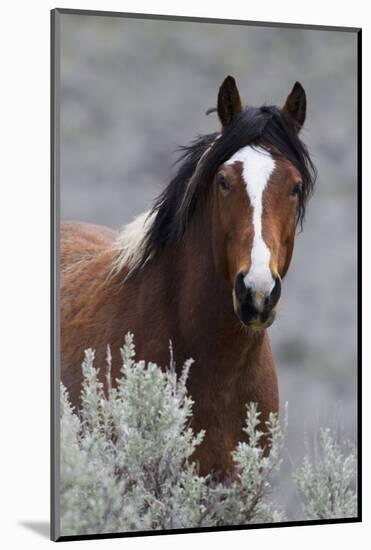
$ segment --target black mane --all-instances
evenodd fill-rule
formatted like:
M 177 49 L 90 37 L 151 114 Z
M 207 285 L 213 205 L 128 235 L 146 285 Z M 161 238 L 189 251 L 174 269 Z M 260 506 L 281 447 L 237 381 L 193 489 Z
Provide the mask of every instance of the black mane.
M 313 190 L 316 177 L 316 171 L 306 147 L 300 139 L 292 121 L 286 113 L 274 106 L 264 106 L 259 108 L 249 107 L 236 116 L 221 134 L 216 133 L 200 136 L 188 145 L 180 148 L 182 153 L 177 162 L 179 166 L 178 172 L 154 203 L 152 210 L 153 220 L 144 238 L 141 258 L 137 268 L 141 267 L 149 258 L 153 257 L 168 245 L 179 240 L 184 234 L 197 205 L 205 199 L 214 176 L 219 167 L 241 148 L 250 145 L 277 149 L 281 155 L 291 161 L 301 174 L 303 184 L 298 203 L 297 222 L 302 229 L 304 219 L 306 203 Z

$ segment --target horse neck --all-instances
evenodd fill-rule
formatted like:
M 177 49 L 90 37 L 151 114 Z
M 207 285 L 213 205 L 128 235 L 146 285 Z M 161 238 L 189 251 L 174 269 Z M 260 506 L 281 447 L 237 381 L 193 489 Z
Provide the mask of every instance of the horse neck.
M 214 371 L 214 375 L 231 379 L 231 368 L 237 376 L 239 369 L 246 370 L 246 364 L 254 365 L 264 342 L 265 331 L 257 332 L 242 326 L 233 309 L 231 284 L 216 270 L 212 244 L 211 218 L 203 209 L 192 220 L 181 242 L 168 248 L 156 261 L 158 271 L 163 274 L 166 287 L 162 290 L 171 296 L 170 306 L 175 314 L 177 334 L 173 337 L 175 348 L 180 335 L 186 357 L 197 357 L 199 365 L 210 365 L 210 361 L 218 362 L 218 368 Z

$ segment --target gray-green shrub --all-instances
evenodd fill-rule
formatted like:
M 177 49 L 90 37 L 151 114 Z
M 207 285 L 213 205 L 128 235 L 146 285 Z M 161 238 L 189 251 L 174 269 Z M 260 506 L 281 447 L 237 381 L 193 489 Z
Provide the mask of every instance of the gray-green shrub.
M 293 477 L 302 498 L 303 510 L 307 519 L 328 519 L 353 517 L 357 515 L 357 496 L 355 488 L 356 469 L 357 463 L 355 446 L 346 441 L 342 446 L 336 441 L 333 432 L 329 429 L 320 429 L 317 449 L 311 457 L 308 451 L 301 465 L 294 473 Z
M 152 363 L 136 362 L 133 335 L 127 334 L 122 351 L 121 375 L 113 389 L 111 377 L 111 354 L 107 347 L 106 381 L 109 394 L 105 396 L 102 383 L 98 378 L 99 369 L 94 366 L 94 351 L 86 350 L 82 368 L 84 377 L 80 412 L 73 411 L 66 389 L 61 384 L 61 482 L 60 491 L 61 535 L 67 535 L 233 525 L 282 521 L 286 517 L 271 500 L 271 473 L 280 467 L 286 423 L 282 429 L 276 415 L 270 414 L 266 435 L 259 431 L 259 412 L 255 403 L 248 404 L 244 429 L 248 441 L 240 442 L 232 454 L 236 469 L 236 478 L 228 483 L 216 483 L 210 476 L 200 477 L 190 458 L 196 448 L 202 441 L 205 433 L 194 434 L 190 426 L 193 401 L 187 394 L 186 384 L 191 362 L 184 364 L 181 376 L 177 376 L 170 346 L 170 367 L 164 370 Z M 331 517 L 325 495 L 324 466 L 318 470 L 306 459 L 295 478 L 304 500 L 306 517 Z M 330 512 L 340 517 L 356 515 L 356 492 L 350 488 L 350 480 L 354 478 L 354 458 L 350 455 L 343 470 L 344 478 L 342 482 L 340 468 L 333 487 L 336 505 Z M 329 459 L 340 457 L 333 441 L 323 448 Z M 265 435 L 270 443 L 270 453 L 265 457 L 259 441 Z

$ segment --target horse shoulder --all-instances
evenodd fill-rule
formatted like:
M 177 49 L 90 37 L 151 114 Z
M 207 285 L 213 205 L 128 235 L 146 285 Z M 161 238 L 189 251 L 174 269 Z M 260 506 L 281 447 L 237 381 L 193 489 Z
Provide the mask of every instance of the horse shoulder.
M 114 248 L 113 244 L 117 236 L 116 232 L 106 227 L 89 224 L 77 223 L 66 223 L 61 226 L 61 326 L 61 370 L 62 380 L 69 391 L 72 399 L 76 400 L 81 388 L 81 364 L 84 349 L 91 347 L 97 349 L 107 345 L 105 331 L 111 319 L 116 316 L 114 290 L 110 285 L 109 275 L 114 254 Z

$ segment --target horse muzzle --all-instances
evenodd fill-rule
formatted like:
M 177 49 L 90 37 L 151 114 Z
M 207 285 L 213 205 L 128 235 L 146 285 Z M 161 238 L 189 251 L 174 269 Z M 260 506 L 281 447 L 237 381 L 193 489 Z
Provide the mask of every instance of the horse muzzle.
M 275 309 L 281 295 L 281 280 L 279 276 L 275 277 L 274 285 L 271 291 L 266 293 L 251 286 L 246 286 L 244 281 L 245 273 L 241 272 L 236 277 L 234 288 L 234 307 L 236 315 L 244 325 L 249 326 L 258 330 L 267 328 L 273 323 L 276 314 Z

